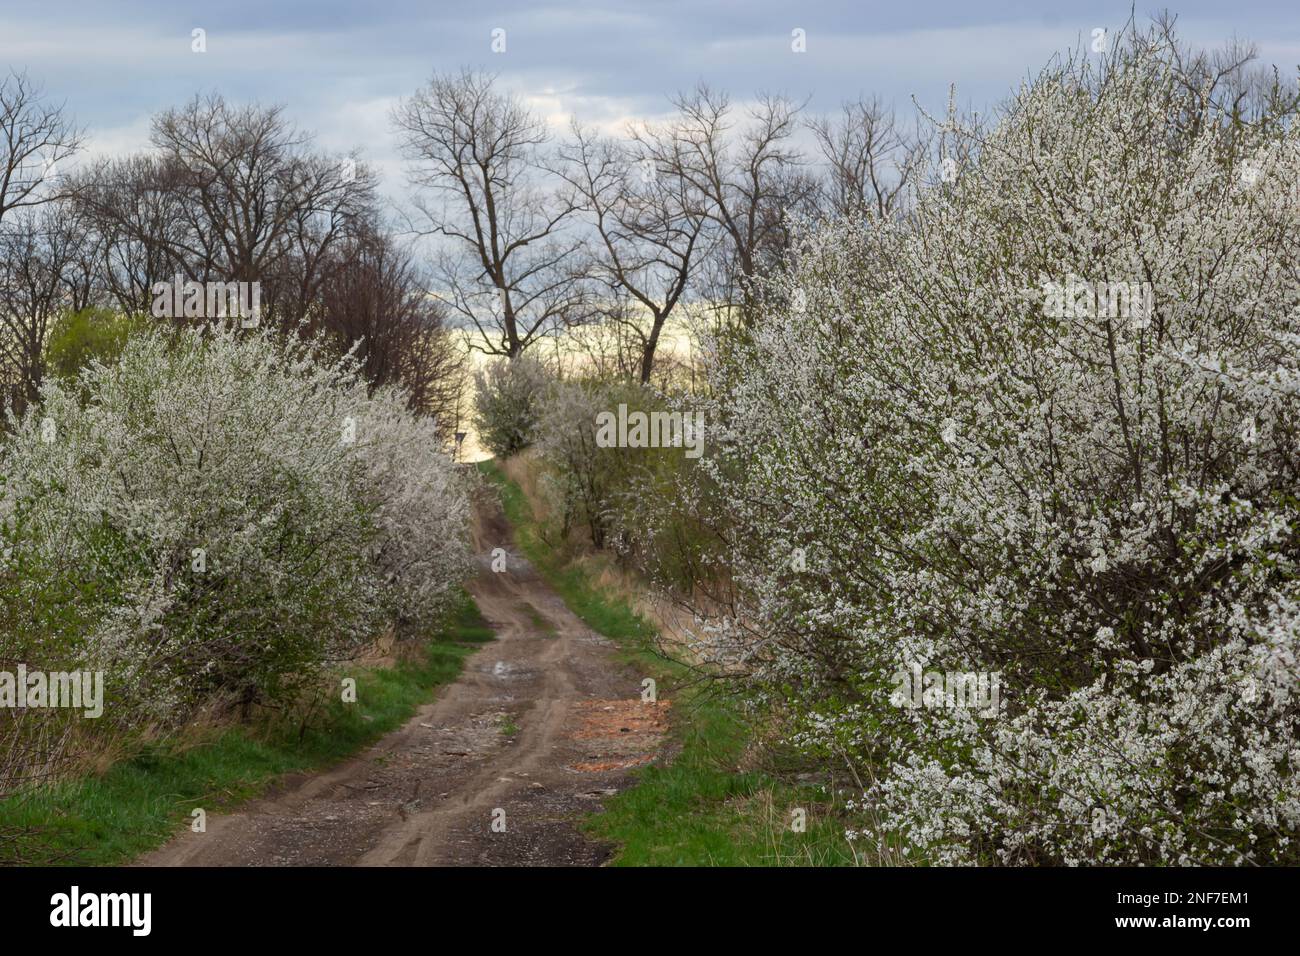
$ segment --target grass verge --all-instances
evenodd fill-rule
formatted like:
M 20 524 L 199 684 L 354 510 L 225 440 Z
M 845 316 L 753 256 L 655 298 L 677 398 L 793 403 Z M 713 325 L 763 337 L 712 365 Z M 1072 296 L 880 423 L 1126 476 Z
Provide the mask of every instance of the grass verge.
M 597 587 L 584 566 L 568 562 L 545 542 L 525 495 L 493 460 L 478 464 L 483 475 L 497 489 L 519 549 L 585 624 L 617 643 L 626 659 L 658 682 L 660 696 L 673 700 L 672 732 L 677 752 L 672 762 L 637 770 L 638 784 L 606 801 L 604 812 L 588 817 L 583 826 L 594 836 L 620 845 L 613 864 L 623 866 L 851 865 L 855 858 L 826 796 L 814 787 L 797 787 L 772 774 L 739 769 L 752 732 L 738 704 L 713 687 L 691 682 L 687 669 L 664 658 L 653 649 L 654 628 L 618 597 Z M 792 828 L 798 808 L 805 812 L 805 832 L 795 832 Z
M 457 678 L 464 658 L 494 634 L 466 593 L 444 628 L 425 642 L 421 653 L 387 668 L 365 669 L 355 674 L 358 701 L 348 706 L 336 697 L 303 732 L 299 726 L 234 727 L 216 731 L 210 739 L 183 748 L 174 742 L 155 743 L 100 775 L 53 786 L 0 802 L 0 828 L 29 833 L 18 848 L 23 862 L 86 865 L 122 864 L 165 842 L 198 807 L 211 814 L 258 795 L 283 774 L 323 768 L 353 754 L 407 721 L 436 688 Z

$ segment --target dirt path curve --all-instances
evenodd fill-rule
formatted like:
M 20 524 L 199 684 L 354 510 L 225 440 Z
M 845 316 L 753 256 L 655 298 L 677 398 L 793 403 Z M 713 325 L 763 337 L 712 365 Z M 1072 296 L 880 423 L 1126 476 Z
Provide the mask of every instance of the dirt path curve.
M 652 760 L 662 741 L 667 705 L 640 702 L 640 677 L 616 661 L 612 645 L 582 624 L 512 548 L 509 530 L 497 509 L 487 509 L 479 542 L 481 570 L 469 589 L 498 636 L 467 659 L 463 675 L 407 723 L 363 753 L 326 772 L 291 777 L 273 793 L 232 814 L 208 816 L 206 833 L 187 832 L 137 862 L 144 865 L 599 865 L 609 857 L 610 848 L 587 839 L 574 825 L 576 819 L 628 784 L 628 769 Z M 490 556 L 494 546 L 508 548 L 507 571 L 494 574 Z

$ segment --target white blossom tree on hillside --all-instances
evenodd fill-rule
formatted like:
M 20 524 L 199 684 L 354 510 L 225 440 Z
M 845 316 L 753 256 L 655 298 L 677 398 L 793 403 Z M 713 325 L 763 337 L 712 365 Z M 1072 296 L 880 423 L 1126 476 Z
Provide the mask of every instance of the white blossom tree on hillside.
M 851 222 L 808 232 L 727 377 L 715 470 L 733 520 L 736 575 L 750 599 L 740 618 L 708 631 L 721 658 L 785 697 L 800 719 L 793 739 L 810 753 L 847 759 L 864 781 L 863 818 L 903 836 L 913 858 L 950 863 L 1294 863 L 1300 819 L 1300 395 L 1300 128 L 1289 96 L 1249 121 L 1187 86 L 1172 39 L 1159 29 L 1118 39 L 1106 57 L 1062 59 L 1024 87 L 984 129 L 958 125 L 969 158 L 955 174 L 916 188 L 908 218 L 863 229 Z M 957 706 L 903 706 L 897 676 L 911 668 L 1000 676 L 1000 703 L 988 718 Z

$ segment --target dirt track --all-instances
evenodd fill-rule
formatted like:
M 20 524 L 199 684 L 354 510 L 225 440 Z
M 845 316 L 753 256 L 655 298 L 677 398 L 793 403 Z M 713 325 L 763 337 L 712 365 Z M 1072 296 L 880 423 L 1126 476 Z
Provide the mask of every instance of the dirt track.
M 362 754 L 324 773 L 298 776 L 236 813 L 208 816 L 207 833 L 186 832 L 138 862 L 144 865 L 272 866 L 289 865 L 600 865 L 612 850 L 583 836 L 573 823 L 603 798 L 628 784 L 628 769 L 651 760 L 660 746 L 667 706 L 640 703 L 640 678 L 615 661 L 612 645 L 582 624 L 512 548 L 508 529 L 497 511 L 484 515 L 479 574 L 469 589 L 498 637 L 468 658 L 463 675 L 405 725 Z M 510 550 L 505 573 L 490 570 L 490 551 L 498 545 Z M 505 832 L 492 828 L 495 812 L 504 811 Z

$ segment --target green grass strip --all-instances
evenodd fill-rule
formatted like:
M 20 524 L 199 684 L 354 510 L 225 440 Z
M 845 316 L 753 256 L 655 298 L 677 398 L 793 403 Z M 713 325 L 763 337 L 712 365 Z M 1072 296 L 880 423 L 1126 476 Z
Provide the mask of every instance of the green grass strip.
M 89 865 L 121 864 L 159 846 L 189 822 L 192 809 L 202 808 L 208 813 L 231 808 L 259 794 L 283 774 L 322 769 L 359 751 L 405 723 L 437 688 L 456 679 L 465 658 L 494 634 L 467 593 L 445 626 L 425 643 L 422 655 L 389 668 L 360 669 L 353 675 L 357 680 L 357 703 L 344 705 L 339 694 L 303 733 L 299 726 L 266 728 L 232 727 L 199 744 L 182 748 L 172 741 L 153 744 L 102 774 L 41 789 L 23 797 L 0 801 L 0 830 L 15 828 L 29 831 L 17 848 L 20 862 Z

